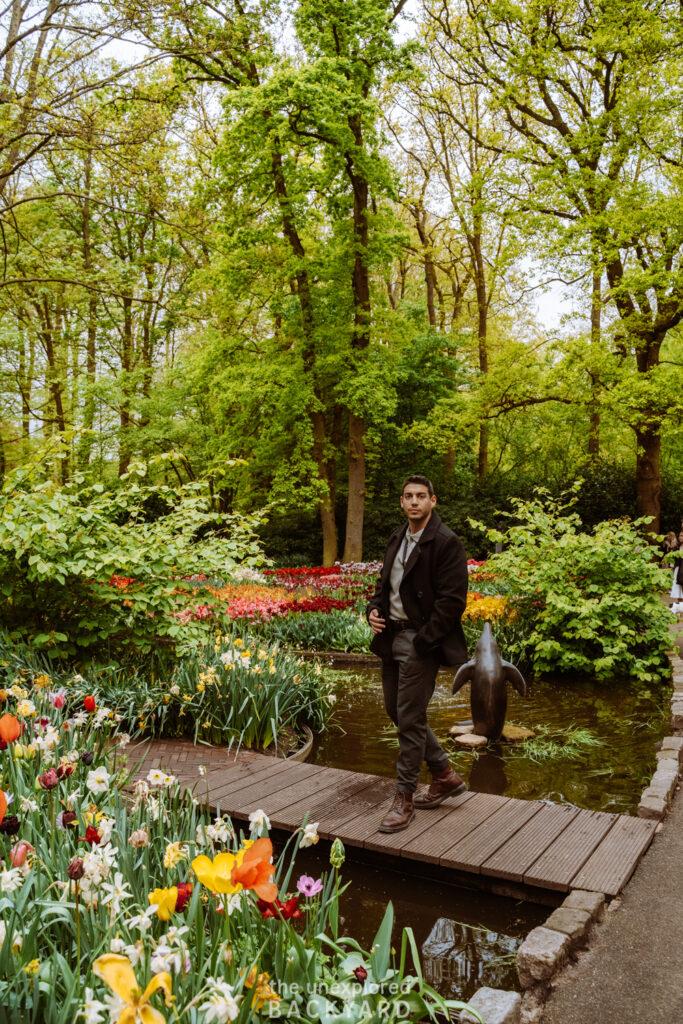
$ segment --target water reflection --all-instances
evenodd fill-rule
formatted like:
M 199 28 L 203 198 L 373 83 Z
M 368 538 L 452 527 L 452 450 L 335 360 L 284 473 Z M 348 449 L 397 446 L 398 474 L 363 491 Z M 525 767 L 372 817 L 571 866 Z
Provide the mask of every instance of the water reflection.
M 573 727 L 586 730 L 601 742 L 581 750 L 577 760 L 543 756 L 543 751 L 498 744 L 479 754 L 456 747 L 449 735 L 450 726 L 470 720 L 469 686 L 464 687 L 455 697 L 451 694 L 452 674 L 444 671 L 439 675 L 429 714 L 431 726 L 472 790 L 528 799 L 548 799 L 588 808 L 623 813 L 635 813 L 641 792 L 654 770 L 654 742 L 666 733 L 665 691 L 635 691 L 625 684 L 600 685 L 589 682 L 533 682 L 525 699 L 511 689 L 508 701 L 508 721 L 542 733 L 549 731 L 561 747 L 567 730 Z M 336 726 L 317 738 L 311 761 L 321 764 L 393 778 L 397 751 L 394 730 L 386 731 L 387 719 L 382 700 L 379 670 L 371 669 L 336 673 Z M 429 781 L 425 768 L 420 781 Z
M 479 927 L 470 926 L 441 916 L 436 921 L 429 935 L 422 946 L 423 967 L 425 979 L 445 997 L 458 999 L 467 998 L 482 985 L 497 988 L 518 987 L 515 983 L 514 965 L 519 939 Z

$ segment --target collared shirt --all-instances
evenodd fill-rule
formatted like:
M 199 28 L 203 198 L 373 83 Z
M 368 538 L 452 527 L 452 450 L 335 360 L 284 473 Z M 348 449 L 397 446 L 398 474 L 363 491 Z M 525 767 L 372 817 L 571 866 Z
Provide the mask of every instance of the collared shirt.
M 390 585 L 389 616 L 391 620 L 400 621 L 408 618 L 401 600 L 399 590 L 400 584 L 403 578 L 405 567 L 415 547 L 423 534 L 424 528 L 414 533 L 410 532 L 409 525 L 391 567 Z

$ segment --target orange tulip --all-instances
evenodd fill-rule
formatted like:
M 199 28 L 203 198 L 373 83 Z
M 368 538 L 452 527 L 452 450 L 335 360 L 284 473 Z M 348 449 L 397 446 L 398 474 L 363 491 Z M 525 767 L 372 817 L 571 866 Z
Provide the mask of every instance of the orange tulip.
M 5 713 L 0 718 L 0 739 L 6 743 L 14 742 L 21 735 L 22 727 L 17 718 L 9 713 Z
M 275 870 L 274 864 L 270 863 L 273 850 L 271 841 L 263 836 L 257 840 L 245 853 L 241 863 L 234 865 L 231 876 L 231 883 L 236 884 L 241 884 L 244 889 L 252 889 L 258 897 L 266 902 L 272 902 L 277 896 L 277 886 L 269 880 Z
M 7 802 L 4 791 L 0 788 L 0 823 L 2 822 L 5 816 L 7 808 Z

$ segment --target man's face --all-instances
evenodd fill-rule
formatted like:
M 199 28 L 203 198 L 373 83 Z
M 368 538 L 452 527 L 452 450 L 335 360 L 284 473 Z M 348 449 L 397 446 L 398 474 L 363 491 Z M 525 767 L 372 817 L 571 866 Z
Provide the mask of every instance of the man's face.
M 407 483 L 400 499 L 401 506 L 411 524 L 419 528 L 419 523 L 427 521 L 436 502 L 436 495 L 430 496 L 427 487 L 421 484 Z

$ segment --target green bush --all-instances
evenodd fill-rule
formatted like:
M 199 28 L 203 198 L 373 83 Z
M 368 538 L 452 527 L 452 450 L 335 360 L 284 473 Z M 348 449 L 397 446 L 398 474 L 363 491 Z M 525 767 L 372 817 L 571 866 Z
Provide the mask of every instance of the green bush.
M 259 565 L 265 562 L 254 532 L 259 516 L 249 518 L 215 513 L 204 485 L 194 483 L 174 488 L 148 482 L 148 465 L 134 464 L 115 490 L 106 491 L 102 484 L 87 486 L 81 476 L 63 487 L 41 477 L 41 466 L 19 468 L 6 477 L 0 496 L 0 625 L 18 638 L 55 656 L 71 656 L 99 650 L 118 657 L 131 647 L 137 652 L 150 652 L 161 639 L 170 643 L 203 635 L 200 616 L 177 616 L 186 606 L 192 583 L 183 579 L 199 572 L 219 576 L 237 564 Z M 151 521 L 147 511 L 152 504 L 162 511 Z
M 617 520 L 598 523 L 591 533 L 581 531 L 581 520 L 569 505 L 540 493 L 533 501 L 515 501 L 514 521 L 505 535 L 490 530 L 489 540 L 503 540 L 506 549 L 491 558 L 487 568 L 500 574 L 516 596 L 518 624 L 529 623 L 528 658 L 537 673 L 582 673 L 604 680 L 629 678 L 646 683 L 669 676 L 668 662 L 670 611 L 661 603 L 660 594 L 667 587 L 670 576 L 653 561 L 653 550 L 640 532 L 646 521 Z

